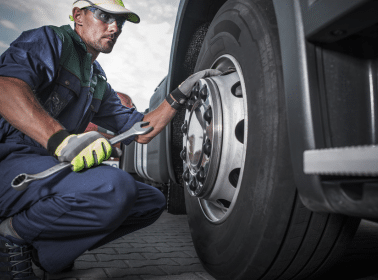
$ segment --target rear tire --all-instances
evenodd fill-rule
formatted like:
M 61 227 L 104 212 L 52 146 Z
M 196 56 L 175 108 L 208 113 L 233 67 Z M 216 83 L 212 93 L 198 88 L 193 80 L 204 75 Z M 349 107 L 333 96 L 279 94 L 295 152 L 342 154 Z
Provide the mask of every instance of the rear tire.
M 228 0 L 218 12 L 210 26 L 197 61 L 195 72 L 212 66 L 221 56 L 230 55 L 238 61 L 244 76 L 245 88 L 243 95 L 247 119 L 244 123 L 244 160 L 237 184 L 235 196 L 230 206 L 223 209 L 226 214 L 218 220 L 211 220 L 202 207 L 208 202 L 204 197 L 200 198 L 192 196 L 185 190 L 186 208 L 194 245 L 198 255 L 207 271 L 217 279 L 307 279 L 318 276 L 324 272 L 338 260 L 346 245 L 352 240 L 360 220 L 340 215 L 316 213 L 310 211 L 304 207 L 296 191 L 290 155 L 282 70 L 277 26 L 273 5 L 270 0 Z M 229 105 L 220 101 L 223 107 Z M 219 169 L 218 174 L 226 172 Z

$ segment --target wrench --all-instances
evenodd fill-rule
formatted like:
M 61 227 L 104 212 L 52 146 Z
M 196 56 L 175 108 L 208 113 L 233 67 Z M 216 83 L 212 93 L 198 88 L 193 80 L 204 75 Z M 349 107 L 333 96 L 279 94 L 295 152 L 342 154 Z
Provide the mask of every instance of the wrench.
M 56 165 L 44 171 L 37 174 L 26 174 L 24 173 L 20 174 L 13 179 L 11 184 L 14 189 L 18 191 L 24 191 L 32 181 L 43 179 L 55 173 L 71 166 L 71 162 L 63 162 Z M 143 127 L 149 124 L 149 122 L 137 122 L 127 131 L 110 139 L 109 141 L 111 145 L 117 144 L 119 142 L 127 139 L 133 136 L 146 134 L 153 130 L 153 127 Z

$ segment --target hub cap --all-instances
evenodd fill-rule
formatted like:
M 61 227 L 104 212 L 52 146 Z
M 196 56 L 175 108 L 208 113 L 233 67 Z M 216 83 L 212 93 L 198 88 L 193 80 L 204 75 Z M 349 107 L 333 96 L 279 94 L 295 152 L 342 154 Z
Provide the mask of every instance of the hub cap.
M 220 76 L 202 79 L 194 86 L 191 99 L 189 100 L 182 130 L 183 134 L 183 149 L 181 156 L 184 162 L 184 168 L 183 179 L 188 192 L 193 196 L 197 197 L 204 214 L 211 222 L 218 223 L 227 218 L 232 211 L 238 195 L 243 171 L 246 147 L 247 116 L 245 86 L 241 68 L 235 58 L 229 55 L 224 55 L 217 59 L 211 68 L 226 72 Z

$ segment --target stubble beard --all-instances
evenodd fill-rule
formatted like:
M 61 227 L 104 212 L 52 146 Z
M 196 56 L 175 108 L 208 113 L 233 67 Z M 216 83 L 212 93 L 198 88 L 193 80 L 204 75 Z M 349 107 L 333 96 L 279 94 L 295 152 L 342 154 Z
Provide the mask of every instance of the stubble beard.
M 90 42 L 90 47 L 92 47 L 95 51 L 103 53 L 110 53 L 112 51 L 115 44 L 115 42 L 110 42 L 107 44 L 102 45 L 101 43 L 101 39 L 99 40 L 94 42 Z

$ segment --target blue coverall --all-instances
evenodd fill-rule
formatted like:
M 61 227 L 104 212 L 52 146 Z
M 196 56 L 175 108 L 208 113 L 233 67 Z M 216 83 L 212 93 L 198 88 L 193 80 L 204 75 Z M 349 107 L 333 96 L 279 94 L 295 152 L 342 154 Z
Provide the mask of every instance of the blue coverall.
M 62 171 L 45 179 L 32 182 L 25 191 L 19 192 L 12 189 L 11 180 L 20 173 L 35 174 L 41 172 L 60 162 L 48 154 L 47 150 L 38 143 L 10 125 L 5 119 L 0 116 L 0 221 L 13 216 L 13 226 L 18 234 L 38 251 L 39 260 L 44 269 L 51 273 L 58 272 L 74 261 L 79 256 L 87 250 L 93 249 L 131 232 L 147 226 L 157 220 L 165 207 L 166 201 L 161 192 L 155 188 L 136 181 L 127 173 L 119 169 L 103 165 L 78 173 L 68 170 Z M 84 77 L 89 77 L 88 81 L 83 81 L 62 66 L 60 61 L 63 51 L 65 37 L 60 36 L 50 27 L 46 26 L 22 33 L 0 57 L 0 76 L 18 78 L 29 85 L 42 105 L 49 114 L 56 119 L 71 133 L 82 133 L 90 121 L 116 133 L 121 133 L 129 129 L 134 123 L 143 120 L 143 115 L 135 110 L 124 107 L 110 85 L 106 83 L 107 88 L 101 99 L 93 98 L 93 86 L 96 79 L 106 79 L 105 74 L 97 62 L 90 65 L 80 62 Z M 75 49 L 84 59 L 90 57 L 80 37 L 68 25 L 61 27 L 71 38 Z M 128 144 L 134 139 L 128 139 L 124 144 Z

